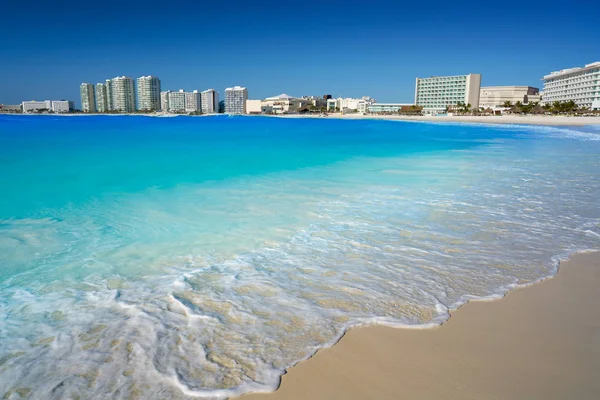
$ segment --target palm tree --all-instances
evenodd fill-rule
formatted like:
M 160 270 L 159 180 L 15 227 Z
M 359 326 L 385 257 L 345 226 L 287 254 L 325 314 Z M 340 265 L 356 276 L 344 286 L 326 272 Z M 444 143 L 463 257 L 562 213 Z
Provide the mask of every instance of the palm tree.
M 511 101 L 506 101 L 501 105 L 506 108 L 511 108 L 513 106 Z
M 563 110 L 566 112 L 572 112 L 576 111 L 578 107 L 576 103 L 572 100 L 567 101 L 569 102 L 563 103 Z
M 552 112 L 556 114 L 557 113 L 561 112 L 562 106 L 561 102 L 559 101 L 554 101 L 552 105 Z

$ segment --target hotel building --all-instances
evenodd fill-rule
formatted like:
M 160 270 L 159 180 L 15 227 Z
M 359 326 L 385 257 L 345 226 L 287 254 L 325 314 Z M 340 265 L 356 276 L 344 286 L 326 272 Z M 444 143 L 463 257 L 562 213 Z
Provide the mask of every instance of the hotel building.
M 361 98 L 342 98 L 330 99 L 326 100 L 327 111 L 332 112 L 339 111 L 343 113 L 349 113 L 355 112 L 362 113 L 366 113 L 368 109 L 369 105 L 375 103 L 375 99 L 365 96 Z
M 168 91 L 168 107 L 167 111 L 170 112 L 180 113 L 184 113 L 186 109 L 185 105 L 186 95 L 185 91 L 182 89 L 177 92 Z
M 91 113 L 96 112 L 95 101 L 94 89 L 94 85 L 90 83 L 82 83 L 80 86 L 80 91 L 82 110 L 84 112 Z M 23 112 L 26 112 L 24 108 Z
M 126 112 L 134 112 L 136 108 L 135 106 L 136 102 L 135 97 L 134 82 L 132 78 L 123 76 L 111 79 L 112 103 L 112 109 L 117 111 Z
M 185 92 L 185 112 L 202 112 L 201 101 L 201 94 L 197 89 L 192 92 Z
M 137 79 L 137 90 L 138 110 L 151 111 L 157 111 L 161 109 L 160 97 L 161 89 L 161 83 L 159 78 L 152 76 L 144 76 Z
M 266 110 L 270 110 L 268 111 L 275 114 L 294 113 L 299 112 L 301 109 L 306 108 L 313 104 L 312 100 L 294 97 L 286 94 L 281 94 L 278 96 L 270 97 L 262 101 L 261 107 L 266 107 L 265 111 Z M 246 107 L 246 112 L 250 114 L 250 112 Z M 254 104 L 248 102 L 245 104 Z M 255 111 L 254 109 L 250 111 Z
M 67 113 L 70 111 L 74 110 L 74 102 L 66 100 L 47 100 L 43 101 L 26 101 L 22 102 L 21 107 L 23 113 L 40 112 L 46 112 L 50 111 L 56 113 Z
M 508 101 L 514 105 L 518 102 L 525 104 L 532 102 L 539 102 L 540 98 L 539 89 L 534 87 L 526 86 L 495 86 L 491 87 L 482 87 L 480 91 L 479 107 L 488 108 L 502 107 L 504 103 Z
M 100 113 L 109 111 L 108 98 L 107 85 L 102 83 L 97 83 L 95 87 L 96 107 L 96 111 Z
M 368 106 L 366 110 L 370 113 L 379 114 L 397 113 L 403 110 L 410 110 L 415 105 L 406 103 L 373 103 Z M 416 108 L 419 109 L 421 108 Z
M 481 81 L 481 74 L 467 74 L 469 75 L 451 76 L 435 76 L 428 78 L 416 78 L 415 99 L 415 105 L 422 106 L 424 114 L 433 114 L 444 113 L 447 107 L 460 103 L 471 104 L 473 109 L 479 108 L 479 101 Z
M 564 102 L 572 100 L 580 107 L 585 107 L 593 109 L 600 109 L 600 62 L 595 62 L 586 65 L 582 68 L 578 67 L 557 71 L 543 77 L 544 85 L 544 90 L 543 103 L 550 104 L 556 101 Z
M 218 112 L 219 100 L 219 93 L 213 89 L 209 89 L 201 92 L 201 98 L 202 114 L 212 114 Z
M 225 113 L 232 114 L 245 114 L 246 110 L 246 101 L 248 98 L 248 91 L 245 87 L 236 86 L 232 88 L 226 88 L 225 93 Z
M 74 110 L 74 104 L 72 101 L 64 100 L 59 100 L 55 101 L 51 101 L 51 110 L 55 113 L 67 113 L 73 110 Z
M 107 110 L 110 111 L 114 110 L 113 106 L 112 93 L 113 93 L 112 88 L 112 82 L 110 79 L 106 79 L 105 81 L 107 104 Z
M 160 93 L 161 110 L 164 112 L 168 112 L 169 110 L 169 93 L 171 93 L 171 91 L 164 91 Z

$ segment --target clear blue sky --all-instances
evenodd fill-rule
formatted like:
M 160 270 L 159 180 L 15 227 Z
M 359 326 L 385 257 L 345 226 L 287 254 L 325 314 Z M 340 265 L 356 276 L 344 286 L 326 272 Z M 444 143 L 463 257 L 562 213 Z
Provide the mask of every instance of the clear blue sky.
M 11 104 L 33 99 L 72 99 L 79 105 L 79 83 L 84 82 L 96 83 L 115 76 L 157 75 L 164 89 L 204 89 L 212 87 L 222 93 L 225 87 L 239 85 L 248 86 L 250 98 L 262 98 L 285 92 L 291 95 L 373 96 L 379 101 L 413 101 L 415 77 L 472 73 L 483 73 L 482 85 L 542 85 L 541 77 L 554 70 L 600 61 L 600 41 L 598 37 L 600 2 L 592 0 L 573 0 L 560 6 L 550 1 L 478 1 L 474 2 L 381 0 L 377 1 L 302 1 L 290 2 L 278 0 L 180 1 L 154 3 L 150 1 L 3 1 L 1 8 L 3 37 L 0 41 L 0 103 Z

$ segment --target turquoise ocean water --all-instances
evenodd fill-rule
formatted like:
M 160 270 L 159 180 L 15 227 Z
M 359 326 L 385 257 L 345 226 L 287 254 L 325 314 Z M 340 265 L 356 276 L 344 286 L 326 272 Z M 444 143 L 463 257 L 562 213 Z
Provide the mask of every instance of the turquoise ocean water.
M 559 260 L 575 251 L 600 248 L 600 129 L 596 127 L 535 127 L 421 123 L 390 121 L 240 117 L 100 117 L 0 116 L 0 396 L 10 399 L 26 394 L 33 399 L 223 398 L 249 391 L 274 391 L 284 370 L 338 340 L 348 327 L 374 323 L 425 328 L 445 321 L 450 310 L 471 299 L 501 296 L 508 290 L 555 274 Z

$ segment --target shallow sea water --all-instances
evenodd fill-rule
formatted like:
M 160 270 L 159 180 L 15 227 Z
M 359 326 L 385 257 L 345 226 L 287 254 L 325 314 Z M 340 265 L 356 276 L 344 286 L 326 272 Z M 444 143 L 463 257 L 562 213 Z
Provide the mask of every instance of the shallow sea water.
M 248 391 L 274 391 L 284 370 L 336 341 L 348 327 L 374 323 L 420 328 L 441 324 L 449 312 L 472 298 L 500 297 L 508 290 L 555 274 L 559 260 L 578 250 L 600 249 L 600 130 L 596 127 L 542 127 L 420 123 L 389 121 L 239 117 L 98 117 L 0 116 L 0 396 L 11 399 L 26 395 L 33 399 L 160 399 L 223 398 Z

